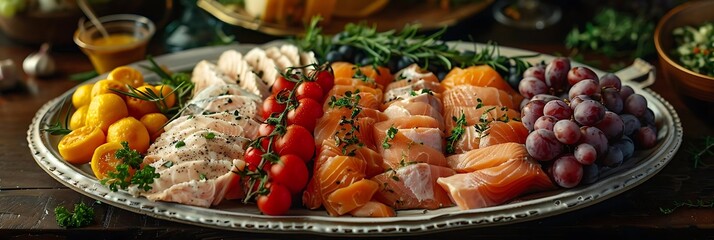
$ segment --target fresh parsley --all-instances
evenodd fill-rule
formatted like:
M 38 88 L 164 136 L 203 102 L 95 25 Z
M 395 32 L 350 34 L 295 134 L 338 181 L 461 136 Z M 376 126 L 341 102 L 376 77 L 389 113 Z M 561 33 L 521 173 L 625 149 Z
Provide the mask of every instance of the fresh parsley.
M 73 212 L 68 211 L 64 206 L 57 206 L 54 210 L 55 215 L 57 223 L 60 227 L 69 228 L 76 228 L 86 226 L 92 223 L 94 219 L 94 209 L 86 205 L 82 202 L 78 203 L 80 204 L 75 204 Z
M 147 165 L 142 168 L 140 167 L 144 157 L 135 150 L 131 149 L 126 141 L 121 142 L 122 148 L 117 150 L 115 153 L 115 158 L 122 160 L 122 162 L 116 166 L 114 171 L 109 171 L 106 178 L 99 180 L 102 185 L 108 185 L 109 189 L 115 192 L 120 189 L 125 190 L 132 184 L 135 184 L 140 189 L 147 191 L 153 187 L 149 186 L 154 182 L 154 179 L 161 176 L 155 172 L 155 168 L 149 165 Z M 136 170 L 133 176 L 132 176 L 130 168 Z

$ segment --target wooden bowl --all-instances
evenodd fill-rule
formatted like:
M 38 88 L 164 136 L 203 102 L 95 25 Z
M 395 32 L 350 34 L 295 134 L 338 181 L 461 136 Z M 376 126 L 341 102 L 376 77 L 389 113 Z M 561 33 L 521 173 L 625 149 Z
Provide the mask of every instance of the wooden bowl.
M 714 102 L 714 77 L 705 75 L 692 71 L 681 65 L 672 53 L 676 48 L 672 31 L 676 28 L 684 26 L 698 26 L 708 22 L 714 22 L 714 1 L 692 1 L 683 4 L 669 11 L 659 22 L 656 28 L 654 36 L 655 45 L 660 59 L 661 66 L 661 70 L 669 81 L 683 94 L 705 101 Z

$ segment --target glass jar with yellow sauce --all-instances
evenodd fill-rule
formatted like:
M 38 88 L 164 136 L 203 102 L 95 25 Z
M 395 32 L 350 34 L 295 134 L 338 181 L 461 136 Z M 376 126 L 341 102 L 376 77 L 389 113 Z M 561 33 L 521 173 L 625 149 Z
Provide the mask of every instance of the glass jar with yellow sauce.
M 145 58 L 146 50 L 149 41 L 155 32 L 155 27 L 152 21 L 145 17 L 131 14 L 120 14 L 101 17 L 99 19 L 109 35 L 105 36 L 89 21 L 80 21 L 80 25 L 74 36 L 74 41 L 89 58 L 98 74 L 107 72 L 117 67 L 141 60 Z

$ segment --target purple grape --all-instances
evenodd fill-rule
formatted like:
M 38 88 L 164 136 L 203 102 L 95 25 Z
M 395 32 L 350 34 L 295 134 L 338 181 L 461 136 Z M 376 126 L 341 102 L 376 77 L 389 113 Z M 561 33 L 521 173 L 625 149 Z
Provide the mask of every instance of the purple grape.
M 557 93 L 565 89 L 567 82 L 567 75 L 570 68 L 570 61 L 568 58 L 560 57 L 553 60 L 546 66 L 545 71 L 545 82 L 547 86 L 556 90 Z
M 545 80 L 545 66 L 543 65 L 535 65 L 531 67 L 530 67 L 523 72 L 523 78 L 525 78 L 532 77 L 540 80 L 544 82 Z
M 638 129 L 642 126 L 639 120 L 634 116 L 630 114 L 623 114 L 619 116 L 623 122 L 624 127 L 623 134 L 628 136 L 632 134 Z
M 613 112 L 606 111 L 605 115 L 602 121 L 595 125 L 595 127 L 599 128 L 605 135 L 609 140 L 614 140 L 619 139 L 622 137 L 624 130 L 624 123 L 620 116 Z
M 558 97 L 553 95 L 547 94 L 537 94 L 539 95 L 535 95 L 531 100 L 542 100 L 546 102 L 548 102 L 554 100 L 558 100 L 562 99 Z
M 607 73 L 601 77 L 600 80 L 599 84 L 601 88 L 605 88 L 609 87 L 616 88 L 619 92 L 622 86 L 620 78 L 615 75 L 616 74 L 611 73 Z
M 618 148 L 613 146 L 609 146 L 607 152 L 602 159 L 602 163 L 604 166 L 611 167 L 616 167 L 620 165 L 624 161 L 624 157 L 622 151 Z
M 573 114 L 574 118 L 579 124 L 587 126 L 592 126 L 596 124 L 602 120 L 604 116 L 606 111 L 604 106 L 598 102 L 594 100 L 585 100 L 577 105 L 575 109 Z
M 635 147 L 633 142 L 629 137 L 625 136 L 622 137 L 611 145 L 617 147 L 621 151 L 623 155 L 623 159 L 626 160 L 632 157 L 634 153 Z
M 656 145 L 657 136 L 656 132 L 654 128 L 647 126 L 645 126 L 640 128 L 634 133 L 633 138 L 634 141 L 638 149 L 648 149 Z
M 598 77 L 596 73 L 589 68 L 585 67 L 573 67 L 568 73 L 567 77 L 568 83 L 572 86 L 581 81 L 587 79 L 595 80 L 597 82 L 599 78 Z
M 584 126 L 580 128 L 581 132 L 581 136 L 580 143 L 586 143 L 593 146 L 596 151 L 598 156 L 602 156 L 606 153 L 608 146 L 608 141 L 604 133 L 600 129 L 593 127 Z
M 624 103 L 624 111 L 625 113 L 629 113 L 635 116 L 636 117 L 641 117 L 646 112 L 647 106 L 647 102 L 645 98 L 641 95 L 639 94 L 633 94 L 626 99 Z
M 583 177 L 581 181 L 581 183 L 586 184 L 590 184 L 596 182 L 599 178 L 599 168 L 596 164 L 592 164 L 590 165 L 583 165 Z
M 640 118 L 641 124 L 644 125 L 655 125 L 655 118 L 654 113 L 651 109 L 647 108 L 644 114 Z
M 583 168 L 581 164 L 577 162 L 574 156 L 569 154 L 562 156 L 555 160 L 552 167 L 552 171 L 553 177 L 556 183 L 560 186 L 566 188 L 571 188 L 577 186 L 581 182 L 583 175 Z
M 544 115 L 551 116 L 552 116 L 559 120 L 564 119 L 569 119 L 573 116 L 573 111 L 568 104 L 561 100 L 554 100 L 546 103 L 543 110 Z
M 526 140 L 526 148 L 529 154 L 530 155 L 537 160 L 542 161 L 547 161 L 551 160 L 562 153 L 563 145 L 556 139 L 554 134 L 551 130 L 539 129 L 534 131 L 529 134 Z
M 518 89 L 521 94 L 522 95 L 527 98 L 531 98 L 534 96 L 538 94 L 543 94 L 547 92 L 548 92 L 548 86 L 542 81 L 538 79 L 532 77 L 528 77 L 521 80 L 521 81 L 518 86 Z
M 580 81 L 571 87 L 569 91 L 568 98 L 572 99 L 576 96 L 580 95 L 584 95 L 591 96 L 599 92 L 600 89 L 596 81 L 591 79 L 587 79 Z
M 564 144 L 575 144 L 580 140 L 581 136 L 581 132 L 579 126 L 574 121 L 570 120 L 561 120 L 557 121 L 553 127 L 553 129 L 556 139 Z
M 629 97 L 630 95 L 634 94 L 634 90 L 629 86 L 625 85 L 626 86 L 622 86 L 622 88 L 620 90 L 621 99 L 623 99 L 623 101 Z
M 575 97 L 571 99 L 570 100 L 570 108 L 574 110 L 577 105 L 582 102 L 586 100 L 592 100 L 589 96 L 585 95 L 580 95 Z
M 574 150 L 574 156 L 578 162 L 584 165 L 592 165 L 597 159 L 597 152 L 595 148 L 591 145 L 586 143 L 582 143 L 577 146 Z
M 608 110 L 618 114 L 621 113 L 624 107 L 623 99 L 622 99 L 620 94 L 616 89 L 611 87 L 608 87 L 601 90 L 602 102 L 603 104 Z
M 550 116 L 540 116 L 536 121 L 534 125 L 534 130 L 543 129 L 553 131 L 553 127 L 558 120 L 554 117 Z
M 529 131 L 533 131 L 535 123 L 539 117 L 543 116 L 543 109 L 546 103 L 541 100 L 532 100 L 523 107 L 521 113 L 521 120 L 523 124 L 527 127 Z

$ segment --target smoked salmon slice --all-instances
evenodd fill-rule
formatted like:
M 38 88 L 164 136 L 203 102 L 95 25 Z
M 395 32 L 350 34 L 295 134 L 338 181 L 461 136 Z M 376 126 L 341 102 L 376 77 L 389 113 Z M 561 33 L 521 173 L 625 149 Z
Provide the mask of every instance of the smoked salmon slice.
M 459 85 L 447 90 L 443 94 L 443 103 L 445 108 L 456 107 L 475 107 L 479 105 L 485 106 L 488 105 L 505 106 L 514 110 L 515 106 L 511 96 L 506 92 L 500 89 L 492 87 L 480 87 L 469 85 Z
M 334 83 L 334 85 L 357 86 L 363 86 L 377 89 L 381 89 L 382 87 L 372 80 L 367 78 L 361 78 L 345 77 L 341 77 L 339 78 L 335 78 Z
M 448 166 L 448 165 L 441 149 L 434 146 L 443 143 L 443 138 L 439 130 L 435 128 L 420 128 L 416 129 L 405 129 L 399 130 L 394 134 L 394 138 L 390 139 L 386 139 L 382 138 L 377 144 L 383 157 L 383 169 L 396 169 L 406 164 L 417 163 L 426 163 L 438 166 Z
M 333 207 L 338 215 L 342 215 L 366 204 L 373 196 L 379 188 L 378 183 L 372 180 L 367 179 L 363 179 L 353 183 L 348 186 L 338 189 L 328 195 L 326 205 L 327 206 Z
M 318 194 L 321 198 L 325 208 L 331 216 L 339 216 L 338 206 L 340 203 L 327 201 L 329 195 L 337 190 L 348 186 L 360 180 L 364 179 L 366 164 L 364 160 L 358 158 L 346 156 L 338 156 L 330 158 L 317 169 L 314 176 L 317 180 L 314 185 L 318 190 Z
M 462 154 L 458 154 L 447 157 L 448 166 L 457 172 L 462 173 L 471 172 L 497 166 L 511 159 L 520 158 L 528 158 L 528 152 L 523 144 L 513 143 L 502 143 L 504 144 L 495 145 L 483 148 L 475 149 Z
M 498 121 L 509 121 L 513 119 L 520 119 L 520 113 L 517 111 L 510 108 L 499 106 L 483 106 L 479 108 L 471 107 L 454 107 L 446 110 L 444 113 L 445 124 L 447 133 L 450 133 L 452 129 L 457 125 L 453 118 L 460 118 L 464 114 L 466 122 L 466 126 L 473 126 L 480 123 L 482 118 L 487 122 Z
M 381 96 L 377 96 L 371 93 L 367 92 L 360 92 L 358 93 L 349 93 L 354 97 L 359 96 L 358 106 L 363 107 L 361 108 L 379 109 L 381 105 L 381 101 L 382 97 Z M 332 95 L 336 98 L 328 97 L 323 106 L 323 110 L 330 109 L 334 102 L 341 98 L 345 97 L 345 95 Z
M 350 214 L 355 217 L 393 217 L 397 215 L 394 209 L 382 203 L 375 201 L 370 201 L 365 204 L 351 211 Z
M 443 189 L 447 191 L 450 198 L 461 209 L 470 209 L 487 207 L 502 204 L 528 192 L 541 191 L 555 189 L 553 183 L 542 169 L 539 164 L 528 158 L 514 158 L 504 163 L 494 167 L 484 169 L 469 173 L 462 173 L 447 177 L 440 178 L 436 181 Z
M 327 94 L 329 100 L 329 96 L 343 96 L 348 92 L 355 94 L 353 93 L 365 92 L 373 94 L 375 96 L 379 97 L 380 101 L 383 101 L 382 96 L 383 98 L 383 91 L 379 89 L 375 88 L 372 88 L 364 86 L 355 86 L 339 85 L 335 85 Z
M 424 163 L 418 163 L 409 165 L 378 175 L 371 179 L 379 183 L 380 188 L 375 195 L 375 199 L 383 203 L 396 209 L 413 209 L 417 208 L 430 209 L 435 209 L 454 205 L 446 192 L 436 184 L 437 178 L 447 177 L 456 173 L 450 168 L 431 165 Z
M 388 68 L 384 67 L 377 67 L 376 69 L 372 66 L 365 66 L 359 67 L 359 72 L 362 74 L 357 74 L 357 66 L 353 64 L 345 62 L 336 62 L 331 64 L 335 78 L 361 78 L 361 76 L 374 80 L 376 83 L 380 85 L 380 89 L 382 89 L 394 80 L 394 76 L 390 72 Z
M 398 103 L 406 104 L 423 103 L 430 105 L 434 108 L 439 112 L 443 112 L 443 105 L 441 100 L 439 97 L 429 94 L 419 94 L 415 96 L 411 96 L 400 97 L 396 99 L 385 99 L 386 103 L 383 104 L 381 108 L 382 111 L 386 110 L 390 105 Z
M 320 145 L 325 139 L 337 137 L 342 139 L 353 136 L 347 136 L 350 132 L 366 146 L 376 150 L 374 140 L 372 135 L 371 126 L 375 123 L 386 118 L 383 113 L 376 110 L 364 108 L 357 114 L 354 124 L 350 124 L 344 121 L 351 121 L 352 110 L 345 108 L 333 108 L 325 112 L 323 116 L 317 121 L 314 133 L 315 142 L 319 152 Z M 355 130 L 351 131 L 354 125 L 356 126 Z
M 480 65 L 478 66 L 472 66 L 465 69 L 455 67 L 447 74 L 441 83 L 445 88 L 450 89 L 458 85 L 469 85 L 485 87 L 494 87 L 507 92 L 512 96 L 514 103 L 518 104 L 524 98 L 513 89 L 510 86 L 500 75 L 496 70 L 487 65 Z
M 511 142 L 516 143 L 525 144 L 526 139 L 529 133 L 528 129 L 520 122 L 511 120 L 507 122 L 494 121 L 489 124 L 488 129 L 484 130 L 485 135 L 480 139 L 479 146 L 481 148 L 499 144 Z
M 419 102 L 408 103 L 400 102 L 396 102 L 387 107 L 383 112 L 389 119 L 406 117 L 411 116 L 417 115 L 426 116 L 436 119 L 439 124 L 440 124 L 439 128 L 444 130 L 444 119 L 440 111 L 436 108 L 432 106 L 427 103 Z

